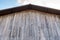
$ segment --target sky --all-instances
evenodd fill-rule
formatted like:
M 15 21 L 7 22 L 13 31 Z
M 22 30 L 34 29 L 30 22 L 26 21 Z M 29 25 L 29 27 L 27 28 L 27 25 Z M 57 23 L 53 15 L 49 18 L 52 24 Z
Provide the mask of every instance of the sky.
M 60 11 L 60 0 L 18 0 L 18 3 L 22 4 L 26 4 L 31 3 L 37 5 L 48 7 L 56 9 L 59 9 Z
M 0 10 L 6 9 L 14 7 L 23 5 L 24 4 L 28 4 L 29 3 L 37 5 L 42 6 L 48 7 L 60 10 L 60 0 L 0 0 Z
M 17 0 L 0 0 L 0 10 L 7 9 L 13 7 L 19 6 L 19 3 L 18 5 Z

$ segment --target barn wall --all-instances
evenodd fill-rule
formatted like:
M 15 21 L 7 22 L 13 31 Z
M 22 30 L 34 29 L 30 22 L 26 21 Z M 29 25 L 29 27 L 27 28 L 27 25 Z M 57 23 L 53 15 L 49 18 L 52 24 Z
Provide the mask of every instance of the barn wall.
M 7 15 L 3 16 L 0 16 L 0 40 L 60 40 L 60 19 L 59 15 L 50 14 L 37 11 L 32 10 L 28 10 L 26 11 L 18 12 L 14 14 Z

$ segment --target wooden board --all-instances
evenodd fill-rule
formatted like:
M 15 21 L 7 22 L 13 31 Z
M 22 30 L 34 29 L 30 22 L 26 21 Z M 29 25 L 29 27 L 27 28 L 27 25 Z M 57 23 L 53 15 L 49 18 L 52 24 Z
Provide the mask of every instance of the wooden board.
M 45 13 L 33 10 L 25 10 L 27 11 L 18 12 L 14 14 L 7 15 L 3 16 L 0 16 L 0 40 L 60 40 L 60 15 L 57 15 Z

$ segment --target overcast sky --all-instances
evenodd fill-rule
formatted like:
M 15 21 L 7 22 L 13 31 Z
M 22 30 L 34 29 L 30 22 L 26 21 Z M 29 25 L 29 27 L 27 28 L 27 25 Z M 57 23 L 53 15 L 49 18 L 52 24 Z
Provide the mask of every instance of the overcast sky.
M 58 9 L 60 10 L 60 0 L 0 0 L 0 10 L 3 9 L 14 7 L 19 6 L 22 4 L 24 4 L 31 3 L 37 5 L 49 7 L 53 8 Z

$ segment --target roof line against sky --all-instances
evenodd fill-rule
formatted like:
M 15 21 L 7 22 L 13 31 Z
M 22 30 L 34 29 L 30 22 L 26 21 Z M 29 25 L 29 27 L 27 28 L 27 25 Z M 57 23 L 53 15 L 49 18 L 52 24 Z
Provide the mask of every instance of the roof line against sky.
M 30 4 L 25 5 L 16 7 L 3 10 L 0 10 L 0 15 L 4 15 L 13 13 L 22 11 L 27 10 L 37 10 L 43 12 L 49 13 L 52 14 L 56 14 L 60 15 L 60 10 L 55 9 L 46 7 L 36 5 Z

